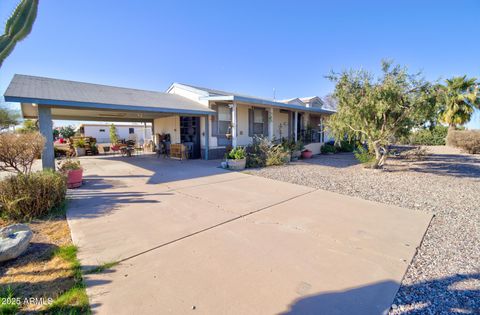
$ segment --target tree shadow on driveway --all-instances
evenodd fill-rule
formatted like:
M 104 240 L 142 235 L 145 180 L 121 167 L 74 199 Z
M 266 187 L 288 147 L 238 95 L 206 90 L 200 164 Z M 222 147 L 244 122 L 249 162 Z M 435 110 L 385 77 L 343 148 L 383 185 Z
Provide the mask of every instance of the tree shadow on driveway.
M 151 204 L 160 203 L 161 201 L 150 197 L 162 195 L 172 195 L 172 193 L 166 192 L 151 193 L 139 191 L 112 191 L 108 188 L 115 188 L 112 184 L 103 179 L 91 179 L 86 181 L 85 185 L 69 193 L 68 215 L 68 219 L 93 218 L 110 214 L 117 209 L 123 204 Z

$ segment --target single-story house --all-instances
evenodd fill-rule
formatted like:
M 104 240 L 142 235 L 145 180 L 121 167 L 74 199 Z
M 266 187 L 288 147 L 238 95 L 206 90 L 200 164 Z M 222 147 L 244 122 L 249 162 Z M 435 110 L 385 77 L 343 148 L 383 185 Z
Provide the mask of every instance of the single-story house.
M 152 135 L 152 129 L 150 125 L 145 124 L 121 124 L 115 123 L 116 133 L 119 139 L 129 140 L 133 140 L 139 144 L 143 144 L 153 140 Z M 86 123 L 78 125 L 75 131 L 84 136 L 88 137 L 92 137 L 96 139 L 97 143 L 110 143 L 110 130 L 111 124 L 98 124 Z
M 300 98 L 278 101 L 178 83 L 173 83 L 165 92 L 149 91 L 33 76 L 16 74 L 4 94 L 5 102 L 20 102 L 23 118 L 39 119 L 40 131 L 48 138 L 42 157 L 44 168 L 54 168 L 53 143 L 51 139 L 52 119 L 151 123 L 156 144 L 161 134 L 170 134 L 171 143 L 194 142 L 194 155 L 206 159 L 217 159 L 223 157 L 228 146 L 245 146 L 252 142 L 253 136 L 264 136 L 276 141 L 285 138 L 303 141 L 309 149 L 316 153 L 320 153 L 320 148 L 327 138 L 323 129 L 323 122 L 334 110 L 322 108 L 324 102 L 318 97 Z

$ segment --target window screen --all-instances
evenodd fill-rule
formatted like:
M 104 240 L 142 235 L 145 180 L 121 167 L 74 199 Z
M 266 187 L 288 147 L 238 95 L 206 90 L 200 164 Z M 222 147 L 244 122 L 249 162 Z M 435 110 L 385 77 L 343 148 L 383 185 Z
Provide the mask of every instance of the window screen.
M 218 106 L 218 120 L 221 121 L 226 121 L 230 122 L 231 120 L 231 109 L 227 106 Z
M 263 135 L 264 125 L 264 110 L 262 109 L 254 109 L 253 112 L 253 133 L 256 135 Z
M 219 105 L 218 108 L 218 133 L 219 135 L 223 135 L 227 134 L 231 132 L 231 120 L 232 116 L 231 109 L 226 105 Z

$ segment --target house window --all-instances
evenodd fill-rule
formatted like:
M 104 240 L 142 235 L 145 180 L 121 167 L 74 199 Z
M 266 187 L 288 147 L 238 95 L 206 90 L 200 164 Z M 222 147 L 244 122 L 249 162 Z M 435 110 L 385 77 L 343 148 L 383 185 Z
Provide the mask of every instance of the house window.
M 264 129 L 264 110 L 262 109 L 254 109 L 253 112 L 253 131 L 254 135 L 263 135 Z
M 99 132 L 105 132 L 105 129 L 99 129 Z
M 231 110 L 228 106 L 224 105 L 220 105 L 217 110 L 218 118 L 218 134 L 220 135 L 224 135 L 230 133 L 230 129 L 232 116 Z
M 129 128 L 129 134 L 134 134 L 135 132 L 134 133 L 134 128 Z

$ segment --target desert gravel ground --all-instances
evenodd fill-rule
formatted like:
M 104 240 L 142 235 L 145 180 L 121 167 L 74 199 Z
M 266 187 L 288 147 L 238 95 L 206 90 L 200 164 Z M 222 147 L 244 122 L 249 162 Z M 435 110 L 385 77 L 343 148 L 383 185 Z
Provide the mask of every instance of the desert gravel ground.
M 448 147 L 428 147 L 429 154 L 422 158 L 393 158 L 388 160 L 385 170 L 381 171 L 365 169 L 357 163 L 353 155 L 349 153 L 330 155 L 320 155 L 310 160 L 296 162 L 289 165 L 250 170 L 246 171 L 251 174 L 313 187 L 370 200 L 417 210 L 431 212 L 435 215 L 425 235 L 424 239 L 405 275 L 389 314 L 480 314 L 480 156 L 468 155 Z

